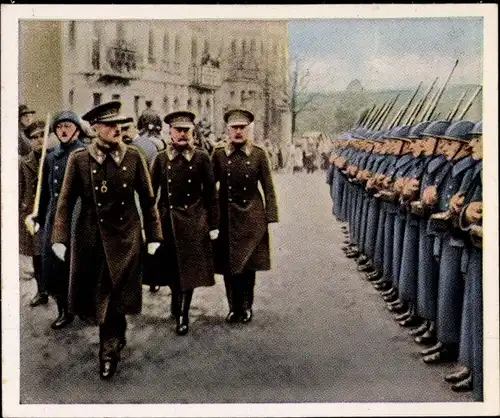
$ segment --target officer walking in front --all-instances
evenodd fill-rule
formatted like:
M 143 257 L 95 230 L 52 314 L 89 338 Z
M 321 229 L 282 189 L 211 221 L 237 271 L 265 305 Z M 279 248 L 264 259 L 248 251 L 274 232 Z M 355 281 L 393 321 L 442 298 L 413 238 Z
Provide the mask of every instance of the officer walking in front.
M 229 307 L 229 313 L 226 319 L 230 323 L 240 321 L 247 324 L 252 318 L 252 310 L 256 272 L 271 269 L 268 224 L 278 222 L 278 210 L 268 157 L 264 149 L 254 144 L 248 136 L 249 125 L 254 121 L 254 115 L 246 109 L 232 109 L 223 114 L 227 125 L 230 142 L 215 149 L 212 157 L 215 180 L 219 184 L 218 199 L 220 210 L 220 234 L 216 244 L 216 272 L 223 274 Z M 259 182 L 262 187 L 263 198 L 258 188 Z
M 138 194 L 142 212 L 148 253 L 153 255 L 162 240 L 161 225 L 145 160 L 138 150 L 122 142 L 120 124 L 129 119 L 119 114 L 121 103 L 115 100 L 95 107 L 84 115 L 83 119 L 87 120 L 98 135 L 94 142 L 86 149 L 78 150 L 70 155 L 58 205 L 52 236 L 53 250 L 60 259 L 70 259 L 71 265 L 70 309 L 82 318 L 92 320 L 100 326 L 100 377 L 109 378 L 114 375 L 126 340 L 126 314 L 136 314 L 141 311 L 142 301 L 141 270 L 146 245 L 142 238 L 140 217 L 136 206 L 134 192 Z M 66 254 L 71 238 L 70 230 L 71 218 L 75 202 L 79 196 L 82 202 L 82 210 L 75 229 L 76 239 L 70 254 Z
M 146 276 L 145 281 L 153 280 L 153 284 L 168 284 L 172 291 L 172 313 L 176 319 L 176 334 L 185 335 L 188 331 L 189 320 L 188 316 L 194 288 L 204 286 L 211 286 L 215 284 L 211 240 L 217 239 L 219 218 L 216 201 L 214 177 L 209 155 L 206 151 L 194 147 L 190 138 L 194 124 L 195 114 L 188 111 L 176 111 L 165 116 L 164 122 L 170 126 L 170 136 L 172 141 L 165 150 L 160 152 L 153 161 L 151 171 L 153 189 L 158 201 L 164 239 L 163 243 L 155 256 L 156 260 L 155 264 L 156 270 L 151 278 Z

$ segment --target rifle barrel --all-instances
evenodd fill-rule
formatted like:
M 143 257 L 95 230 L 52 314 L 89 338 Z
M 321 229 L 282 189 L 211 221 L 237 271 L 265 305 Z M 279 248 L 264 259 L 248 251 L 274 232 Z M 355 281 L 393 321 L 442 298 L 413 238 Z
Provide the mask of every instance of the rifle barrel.
M 446 118 L 447 121 L 452 121 L 454 118 L 465 97 L 467 93 L 467 90 L 463 92 L 463 93 L 454 107 L 454 108 L 451 109 Z
M 459 120 L 463 119 L 472 105 L 476 97 L 478 96 L 482 89 L 482 86 L 479 86 L 465 107 L 460 114 L 458 118 L 458 120 Z
M 457 66 L 458 66 L 459 60 L 457 59 L 445 83 L 439 93 L 439 94 L 431 107 L 431 110 L 427 120 L 431 119 L 443 94 Z
M 433 89 L 439 78 L 440 77 L 436 77 L 423 98 L 420 102 L 418 107 L 415 112 L 411 121 L 410 124 L 418 120 L 418 116 L 423 108 L 425 104 L 428 100 L 431 94 Z
M 38 175 L 36 190 L 33 209 L 32 215 L 35 219 L 38 215 L 40 202 L 41 192 L 43 177 L 44 161 L 45 161 L 48 144 L 48 138 L 50 126 L 51 118 L 50 114 L 48 112 L 44 132 L 44 136 L 42 150 L 39 164 Z

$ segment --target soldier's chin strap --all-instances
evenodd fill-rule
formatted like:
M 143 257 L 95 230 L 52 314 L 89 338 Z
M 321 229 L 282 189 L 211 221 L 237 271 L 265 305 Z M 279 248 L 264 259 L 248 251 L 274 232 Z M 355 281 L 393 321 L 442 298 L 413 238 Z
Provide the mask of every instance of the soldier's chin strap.
M 56 135 L 60 143 L 64 145 L 65 144 L 70 145 L 75 139 L 80 132 L 81 131 L 77 128 L 73 134 L 70 138 L 67 143 L 63 143 L 57 134 Z

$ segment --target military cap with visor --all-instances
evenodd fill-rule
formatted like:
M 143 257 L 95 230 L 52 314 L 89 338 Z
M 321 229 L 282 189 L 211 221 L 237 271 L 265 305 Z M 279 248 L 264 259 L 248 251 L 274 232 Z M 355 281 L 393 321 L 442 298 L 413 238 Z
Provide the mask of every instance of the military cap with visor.
M 41 120 L 37 120 L 32 123 L 25 128 L 25 132 L 26 136 L 30 139 L 34 137 L 35 135 L 40 134 L 44 134 L 45 128 L 45 122 Z
M 128 117 L 120 113 L 121 105 L 122 105 L 120 101 L 110 101 L 97 106 L 92 109 L 82 116 L 82 120 L 83 119 L 87 121 L 92 125 L 97 123 L 110 124 L 121 124 L 130 121 L 130 117 Z
M 26 114 L 32 114 L 36 113 L 36 111 L 31 109 L 26 105 L 22 104 L 23 105 L 19 105 L 19 111 L 18 109 L 19 117 L 20 117 Z
M 164 121 L 167 124 L 171 127 L 180 128 L 194 128 L 194 120 L 196 119 L 196 115 L 193 112 L 185 110 L 180 111 L 175 111 L 170 113 L 165 116 Z
M 223 118 L 228 126 L 244 126 L 248 125 L 254 121 L 254 117 L 253 113 L 245 109 L 238 108 L 229 110 L 224 114 Z

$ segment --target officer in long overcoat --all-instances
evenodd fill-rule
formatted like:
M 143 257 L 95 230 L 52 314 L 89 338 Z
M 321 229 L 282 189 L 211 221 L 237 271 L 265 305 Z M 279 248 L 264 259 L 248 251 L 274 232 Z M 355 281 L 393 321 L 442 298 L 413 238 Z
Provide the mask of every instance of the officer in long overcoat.
M 169 284 L 172 290 L 172 310 L 177 322 L 176 333 L 182 336 L 188 332 L 188 317 L 193 291 L 196 287 L 215 285 L 211 239 L 217 239 L 219 216 L 216 202 L 214 176 L 209 155 L 206 151 L 194 147 L 190 140 L 190 135 L 194 125 L 195 114 L 187 111 L 176 111 L 165 116 L 164 122 L 170 126 L 170 135 L 172 142 L 154 158 L 151 168 L 151 177 L 161 219 L 164 240 L 155 257 L 155 271 L 153 277 L 160 280 L 160 284 Z
M 95 107 L 83 116 L 97 133 L 95 140 L 88 148 L 79 150 L 70 155 L 57 209 L 52 238 L 54 252 L 62 259 L 69 258 L 71 262 L 70 309 L 82 318 L 91 319 L 100 326 L 100 374 L 102 378 L 110 378 L 115 373 L 122 349 L 125 344 L 126 314 L 139 314 L 142 304 L 142 287 L 141 270 L 145 246 L 141 232 L 141 224 L 133 193 L 138 193 L 143 219 L 148 254 L 154 254 L 162 239 L 161 226 L 146 162 L 140 151 L 122 142 L 120 124 L 129 119 L 119 114 L 121 103 L 115 100 Z M 69 255 L 65 253 L 70 241 L 71 218 L 75 202 L 80 196 L 82 208 L 75 230 L 76 239 Z
M 19 159 L 19 250 L 21 254 L 32 258 L 34 274 L 37 284 L 37 293 L 30 303 L 32 307 L 48 303 L 48 295 L 45 283 L 42 279 L 42 264 L 40 234 L 33 235 L 29 232 L 25 223 L 26 218 L 31 215 L 33 211 L 39 172 L 39 167 L 43 143 L 45 125 L 45 121 L 36 121 L 27 126 L 25 132 L 27 137 L 30 141 L 32 151 Z
M 48 291 L 55 298 L 58 309 L 58 316 L 50 326 L 54 329 L 62 329 L 73 321 L 74 316 L 69 312 L 67 299 L 69 280 L 69 262 L 58 259 L 51 249 L 52 244 L 51 239 L 53 224 L 55 220 L 56 210 L 69 156 L 73 151 L 85 147 L 79 138 L 81 130 L 80 118 L 74 113 L 70 111 L 62 111 L 53 118 L 52 129 L 60 143 L 47 155 L 44 163 L 38 216 L 34 221 L 41 224 L 40 232 L 42 245 L 42 280 Z
M 227 124 L 230 142 L 215 149 L 212 158 L 215 180 L 219 184 L 218 199 L 220 210 L 220 235 L 216 241 L 216 272 L 224 275 L 227 297 L 230 311 L 226 319 L 229 323 L 240 320 L 247 324 L 251 319 L 256 271 L 263 271 L 271 269 L 268 224 L 278 221 L 278 208 L 268 159 L 265 150 L 252 142 L 248 137 L 249 124 L 254 121 L 254 116 L 250 111 L 243 109 L 231 109 L 224 114 L 224 120 Z M 264 200 L 258 188 L 259 183 L 263 189 Z

